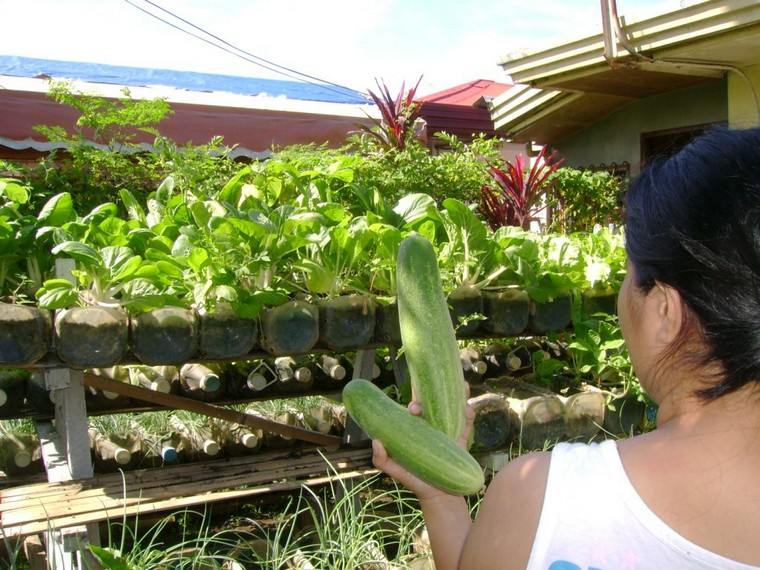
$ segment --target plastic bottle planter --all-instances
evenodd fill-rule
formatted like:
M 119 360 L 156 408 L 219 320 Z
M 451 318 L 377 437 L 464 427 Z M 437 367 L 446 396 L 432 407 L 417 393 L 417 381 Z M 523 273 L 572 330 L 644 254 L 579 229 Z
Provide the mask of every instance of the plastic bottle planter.
M 52 392 L 47 389 L 43 372 L 40 370 L 35 370 L 30 373 L 30 376 L 26 383 L 26 401 L 35 413 L 45 416 L 49 416 L 53 414 L 54 410 L 54 404 L 52 398 Z
M 47 311 L 28 306 L 4 303 L 0 303 L 0 364 L 31 364 L 37 361 L 48 352 L 51 342 L 51 332 L 52 328 L 50 315 Z
M 376 303 L 373 297 L 365 295 L 348 295 L 320 302 L 319 308 L 319 323 L 320 341 L 330 349 L 337 350 L 358 348 L 368 345 L 372 339 L 375 327 Z
M 303 353 L 307 352 L 315 345 L 319 338 L 319 312 L 317 307 L 304 301 L 294 300 L 273 308 L 265 309 L 262 314 L 261 321 L 261 346 L 273 355 L 285 355 Z
M 226 359 L 244 356 L 254 348 L 258 339 L 258 320 L 239 318 L 229 304 L 218 304 L 213 313 L 202 313 L 199 317 L 200 340 L 199 349 L 201 356 L 217 359 Z
M 174 307 L 167 307 L 138 315 L 131 319 L 131 329 L 132 349 L 136 357 L 146 364 L 171 364 L 184 363 L 195 355 L 198 345 L 198 336 L 196 316 L 192 310 Z
M 597 434 L 604 421 L 606 405 L 604 393 L 597 391 L 588 391 L 571 395 L 564 400 L 565 410 L 565 436 L 570 440 L 577 440 L 587 442 Z
M 513 436 L 515 441 L 521 441 L 522 449 L 527 450 L 543 449 L 546 441 L 560 441 L 565 435 L 564 405 L 558 396 L 543 395 L 522 399 L 509 399 L 511 423 L 513 427 Z
M 571 323 L 571 311 L 572 303 L 570 294 L 564 294 L 551 301 L 544 303 L 539 303 L 531 302 L 530 306 L 529 329 L 536 334 L 543 334 L 552 331 L 557 331 L 565 329 Z
M 615 409 L 607 409 L 604 420 L 604 429 L 611 433 L 618 435 L 626 435 L 638 429 L 642 426 L 646 409 L 646 404 L 638 399 L 634 396 L 626 396 L 628 397 L 612 399 L 611 404 Z
M 55 318 L 55 345 L 58 356 L 72 368 L 99 367 L 107 367 L 116 364 L 123 356 L 128 348 L 128 340 L 129 322 L 126 313 L 119 309 L 94 306 L 87 307 L 75 307 L 59 311 Z
M 460 319 L 471 316 L 476 313 L 482 315 L 484 311 L 483 298 L 480 291 L 475 287 L 471 285 L 463 285 L 451 292 L 448 296 L 448 300 L 449 308 L 453 324 L 455 328 L 457 337 L 467 337 L 476 334 L 480 328 L 481 324 L 481 320 L 472 320 L 465 324 L 460 324 Z
M 6 433 L 0 440 L 0 467 L 9 476 L 22 476 L 45 472 L 39 442 L 35 434 L 29 433 Z
M 617 294 L 612 288 L 605 288 L 601 289 L 590 289 L 582 292 L 582 309 L 585 315 L 590 316 L 599 313 L 613 315 L 617 314 Z
M 25 396 L 27 382 L 29 378 L 30 374 L 27 370 L 19 369 L 2 369 L 0 372 L 0 418 L 15 417 L 22 408 Z
M 469 403 L 473 408 L 475 415 L 473 426 L 473 447 L 478 450 L 487 451 L 507 447 L 511 431 L 511 421 L 508 406 L 503 395 L 488 393 L 471 399 Z
M 400 329 L 397 302 L 386 304 L 378 303 L 376 307 L 375 320 L 376 320 L 374 337 L 376 341 L 382 344 L 389 344 L 395 346 L 401 346 L 402 342 Z
M 483 293 L 483 307 L 484 313 L 487 318 L 481 325 L 483 330 L 497 336 L 514 336 L 524 331 L 528 325 L 529 317 L 529 298 L 526 292 L 515 289 L 505 289 L 499 291 Z

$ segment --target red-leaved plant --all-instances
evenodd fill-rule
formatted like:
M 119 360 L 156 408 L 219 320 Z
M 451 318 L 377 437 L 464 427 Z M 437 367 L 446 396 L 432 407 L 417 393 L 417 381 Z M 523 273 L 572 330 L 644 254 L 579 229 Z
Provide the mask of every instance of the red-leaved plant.
M 526 176 L 525 159 L 521 154 L 516 157 L 514 163 L 505 160 L 503 169 L 489 165 L 488 172 L 498 185 L 498 190 L 484 184 L 481 190 L 481 201 L 480 210 L 493 231 L 503 226 L 518 226 L 529 230 L 531 218 L 541 207 L 541 199 L 549 188 L 548 179 L 562 164 L 562 159 L 555 161 L 556 150 L 547 155 L 547 147 L 543 147 Z
M 361 126 L 363 130 L 375 138 L 386 147 L 400 150 L 404 149 L 411 129 L 420 111 L 419 105 L 413 100 L 422 77 L 421 76 L 416 85 L 405 92 L 405 83 L 403 83 L 397 95 L 393 98 L 387 85 L 376 80 L 379 90 L 379 95 L 370 90 L 367 91 L 381 112 L 381 119 L 371 118 L 374 127 Z

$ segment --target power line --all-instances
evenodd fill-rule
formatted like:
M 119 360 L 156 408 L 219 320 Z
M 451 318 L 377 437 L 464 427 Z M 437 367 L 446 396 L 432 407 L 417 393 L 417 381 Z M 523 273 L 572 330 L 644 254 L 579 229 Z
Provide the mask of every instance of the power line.
M 366 93 L 317 77 L 313 76 L 279 64 L 251 53 L 228 42 L 222 38 L 198 26 L 165 8 L 150 0 L 142 0 L 151 5 L 194 28 L 228 46 L 233 49 L 257 60 L 273 66 L 298 75 L 310 79 L 355 93 L 358 92 L 366 95 Z
M 285 67 L 245 51 L 192 23 L 148 0 L 144 1 L 169 14 L 173 17 L 232 48 L 227 48 L 177 25 L 128 0 L 123 0 L 128 4 L 167 25 L 221 50 L 255 65 L 259 66 L 275 73 L 331 91 L 340 95 L 346 95 L 346 93 L 329 87 L 334 86 L 354 94 L 358 93 L 366 96 L 364 92 L 356 90 L 306 74 Z M 303 77 L 316 80 L 321 83 L 316 83 Z

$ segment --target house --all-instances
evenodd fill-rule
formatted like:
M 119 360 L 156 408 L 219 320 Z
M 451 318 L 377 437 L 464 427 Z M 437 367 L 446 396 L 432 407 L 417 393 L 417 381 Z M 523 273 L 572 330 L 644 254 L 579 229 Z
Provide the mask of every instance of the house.
M 128 87 L 133 98 L 140 99 L 166 98 L 174 113 L 159 124 L 161 133 L 179 143 L 205 144 L 216 135 L 222 135 L 227 146 L 235 146 L 232 158 L 258 159 L 269 155 L 272 147 L 309 143 L 326 144 L 331 147 L 341 147 L 349 134 L 359 129 L 359 125 L 371 125 L 367 115 L 377 115 L 377 110 L 362 93 L 330 85 L 188 72 L 45 60 L 0 55 L 0 159 L 31 161 L 61 144 L 47 141 L 33 129 L 40 124 L 72 127 L 78 115 L 74 109 L 58 103 L 46 96 L 50 78 L 71 80 L 75 89 L 89 94 L 112 98 L 123 97 L 122 88 Z M 153 138 L 147 134 L 141 141 L 149 145 Z
M 489 80 L 478 79 L 415 99 L 420 106 L 419 118 L 425 122 L 425 134 L 424 139 L 428 147 L 434 152 L 445 150 L 445 143 L 435 137 L 436 133 L 444 132 L 456 136 L 464 142 L 471 142 L 475 135 L 483 134 L 489 137 L 502 137 L 501 133 L 497 132 L 488 106 L 492 100 L 507 93 L 513 85 Z M 501 145 L 502 157 L 513 161 L 515 154 L 527 152 L 524 144 L 506 142 Z
M 492 100 L 490 108 L 495 128 L 514 141 L 552 145 L 564 157 L 566 166 L 602 168 L 624 175 L 636 175 L 647 161 L 656 156 L 672 153 L 711 125 L 720 124 L 743 127 L 760 125 L 760 3 L 747 0 L 707 0 L 637 22 L 628 22 L 617 14 L 615 0 L 604 0 L 601 13 L 604 32 L 526 55 L 504 59 L 500 64 L 516 86 Z

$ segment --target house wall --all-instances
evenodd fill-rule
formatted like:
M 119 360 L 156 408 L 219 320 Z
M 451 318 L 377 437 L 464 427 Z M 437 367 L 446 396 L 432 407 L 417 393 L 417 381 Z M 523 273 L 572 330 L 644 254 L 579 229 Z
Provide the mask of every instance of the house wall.
M 760 99 L 760 64 L 748 66 L 742 69 L 754 88 L 754 94 L 745 79 L 737 73 L 728 73 L 728 119 L 730 127 L 741 128 L 760 126 L 760 111 L 756 97 Z
M 725 81 L 714 81 L 705 84 L 669 92 L 633 101 L 606 117 L 554 145 L 565 159 L 565 166 L 581 167 L 592 165 L 629 162 L 631 175 L 639 173 L 641 160 L 640 139 L 641 133 L 684 127 L 728 120 L 727 87 Z

